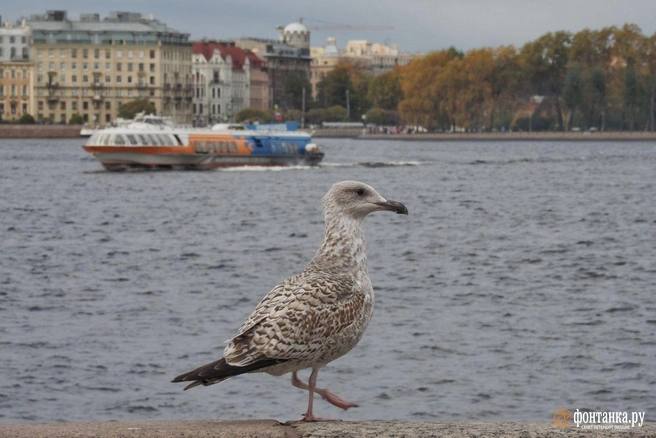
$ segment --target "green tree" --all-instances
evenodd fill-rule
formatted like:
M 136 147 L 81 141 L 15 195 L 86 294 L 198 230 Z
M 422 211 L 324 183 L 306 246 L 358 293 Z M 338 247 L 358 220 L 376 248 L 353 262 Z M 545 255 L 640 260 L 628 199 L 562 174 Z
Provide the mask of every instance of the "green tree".
M 303 89 L 305 89 L 306 108 L 308 108 L 308 104 L 311 100 L 311 85 L 309 79 L 304 71 L 291 71 L 285 75 L 283 86 L 284 91 L 281 102 L 279 104 L 282 110 L 296 109 L 301 110 L 303 103 Z
M 393 126 L 398 125 L 399 121 L 399 115 L 397 111 L 374 107 L 366 112 L 366 123 L 371 124 L 382 126 Z
M 571 129 L 575 113 L 583 104 L 584 87 L 582 78 L 581 67 L 577 64 L 572 64 L 568 69 L 564 82 L 562 92 L 562 96 L 567 112 L 566 124 L 565 129 L 569 130 Z
M 339 63 L 332 71 L 328 72 L 324 78 L 317 84 L 317 103 L 320 107 L 339 106 L 346 108 L 347 104 L 347 94 L 354 94 L 354 89 L 349 72 L 347 63 Z
M 340 106 L 347 109 L 348 116 L 352 120 L 359 120 L 361 116 L 369 107 L 368 95 L 371 78 L 364 70 L 364 68 L 360 65 L 344 61 L 337 64 L 334 69 L 327 74 L 317 85 L 317 94 L 316 105 L 320 107 Z
M 119 106 L 118 112 L 118 116 L 125 119 L 133 119 L 136 114 L 143 112 L 147 114 L 156 114 L 156 109 L 154 103 L 149 101 L 148 99 L 135 99 Z
M 571 43 L 571 33 L 561 31 L 553 33 L 548 33 L 535 40 L 524 45 L 521 50 L 520 55 L 522 66 L 530 85 L 530 89 L 533 94 L 543 95 L 553 98 L 559 130 L 563 129 L 564 125 L 561 101 L 562 88 L 566 74 L 569 57 L 569 50 Z
M 588 126 L 598 126 L 601 131 L 605 131 L 606 121 L 606 77 L 602 68 L 598 67 L 594 67 L 590 73 L 589 84 L 589 94 L 590 98 L 587 109 L 588 115 Z
M 309 111 L 306 115 L 306 119 L 308 123 L 313 124 L 319 124 L 325 121 L 330 122 L 338 122 L 346 120 L 346 108 L 339 106 L 333 106 L 326 108 L 314 108 Z
M 264 111 L 257 109 L 251 108 L 247 108 L 238 112 L 235 117 L 236 122 L 240 123 L 245 122 L 254 122 L 267 123 L 273 120 L 273 114 L 269 111 Z
M 74 125 L 80 125 L 84 124 L 84 120 L 82 116 L 80 114 L 76 113 L 73 113 L 69 121 L 69 124 Z
M 624 78 L 624 92 L 623 96 L 624 100 L 624 126 L 630 130 L 634 130 L 639 103 L 640 93 L 641 91 L 637 73 L 633 62 L 630 62 L 625 69 Z
M 23 124 L 33 124 L 35 123 L 35 119 L 34 118 L 31 114 L 27 113 L 25 113 L 19 118 L 18 123 Z
M 379 108 L 387 110 L 396 110 L 402 97 L 399 71 L 395 69 L 372 78 L 367 95 L 369 101 L 375 108 Z

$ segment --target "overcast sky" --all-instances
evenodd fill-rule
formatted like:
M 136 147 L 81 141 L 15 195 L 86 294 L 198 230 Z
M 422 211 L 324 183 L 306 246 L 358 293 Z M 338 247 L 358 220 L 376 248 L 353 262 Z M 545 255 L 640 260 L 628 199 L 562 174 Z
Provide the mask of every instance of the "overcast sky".
M 317 30 L 312 33 L 312 46 L 322 45 L 327 36 L 336 36 L 340 47 L 349 39 L 367 39 L 375 41 L 398 43 L 402 50 L 417 52 L 454 46 L 461 49 L 508 44 L 520 45 L 548 31 L 563 30 L 576 31 L 586 27 L 594 28 L 631 22 L 639 25 L 647 35 L 656 32 L 656 0 L 380 0 L 241 0 L 114 0 L 96 3 L 85 0 L 1 0 L 0 13 L 3 19 L 14 19 L 50 9 L 67 9 L 74 17 L 81 12 L 99 12 L 103 15 L 111 10 L 125 10 L 151 13 L 176 29 L 190 33 L 193 38 L 229 39 L 244 36 L 276 37 L 275 28 L 303 17 L 310 28 L 335 24 L 359 26 L 390 26 L 394 29 L 347 31 L 329 31 Z

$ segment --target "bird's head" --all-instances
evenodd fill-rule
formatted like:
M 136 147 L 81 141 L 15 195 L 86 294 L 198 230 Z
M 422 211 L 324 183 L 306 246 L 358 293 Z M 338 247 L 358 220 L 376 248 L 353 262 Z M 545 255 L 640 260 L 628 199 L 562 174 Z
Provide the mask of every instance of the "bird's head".
M 389 200 L 380 195 L 374 188 L 367 184 L 356 181 L 343 181 L 334 184 L 323 198 L 324 209 L 350 216 L 356 219 L 361 219 L 375 211 L 392 211 L 398 214 L 408 214 L 407 208 L 400 202 Z

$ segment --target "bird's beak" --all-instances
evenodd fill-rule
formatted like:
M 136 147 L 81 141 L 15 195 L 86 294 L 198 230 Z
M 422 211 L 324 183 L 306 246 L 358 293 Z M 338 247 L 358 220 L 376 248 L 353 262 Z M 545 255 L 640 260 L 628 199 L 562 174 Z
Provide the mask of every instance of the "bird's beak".
M 399 202 L 390 200 L 387 200 L 383 202 L 375 202 L 374 204 L 379 206 L 382 209 L 396 212 L 397 214 L 401 214 L 408 215 L 408 211 L 407 207 L 403 204 Z

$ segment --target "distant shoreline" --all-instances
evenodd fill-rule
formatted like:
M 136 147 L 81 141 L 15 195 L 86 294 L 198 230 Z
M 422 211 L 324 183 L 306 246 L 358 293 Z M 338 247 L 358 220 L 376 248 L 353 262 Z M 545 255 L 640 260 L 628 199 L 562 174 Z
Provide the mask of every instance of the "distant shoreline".
M 496 132 L 474 133 L 431 133 L 409 134 L 363 134 L 362 129 L 325 129 L 307 130 L 316 138 L 344 138 L 364 140 L 456 142 L 460 141 L 481 142 L 538 141 L 565 141 L 588 142 L 623 141 L 656 141 L 656 132 L 635 131 L 589 132 Z M 0 124 L 0 139 L 37 139 L 42 138 L 79 139 L 81 125 L 36 125 Z
M 0 139 L 25 139 L 56 138 L 63 139 L 70 138 L 80 138 L 81 125 L 45 124 L 47 125 L 31 124 L 14 124 L 2 123 L 0 126 Z
M 463 133 L 432 133 L 410 134 L 363 134 L 361 129 L 354 130 L 350 129 L 317 129 L 312 135 L 317 138 L 348 138 L 360 140 L 432 141 L 492 141 L 496 142 L 519 141 L 566 141 L 589 142 L 614 141 L 656 141 L 656 132 L 632 131 L 594 132 L 509 132 Z

